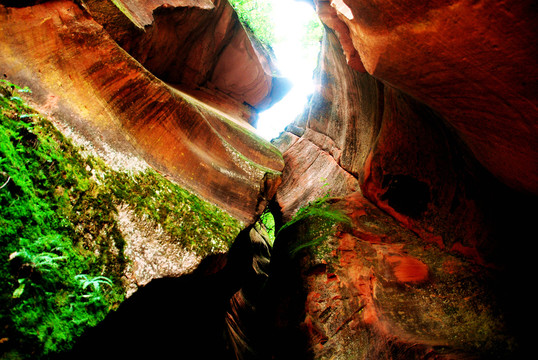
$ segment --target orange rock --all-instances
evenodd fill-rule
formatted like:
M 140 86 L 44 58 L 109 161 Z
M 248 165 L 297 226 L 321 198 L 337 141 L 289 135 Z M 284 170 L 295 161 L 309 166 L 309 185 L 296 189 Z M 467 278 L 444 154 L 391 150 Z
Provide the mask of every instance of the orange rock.
M 331 9 L 337 14 L 339 38 L 347 55 L 353 52 L 349 48 L 350 41 L 358 53 L 366 71 L 385 83 L 395 87 L 427 104 L 446 119 L 480 162 L 494 175 L 513 188 L 538 195 L 538 127 L 535 120 L 538 116 L 538 93 L 535 86 L 538 75 L 536 43 L 536 6 L 532 0 L 496 2 L 491 0 L 478 2 L 441 0 L 404 2 L 397 0 L 343 0 Z M 335 15 L 326 16 L 326 2 L 317 1 L 320 18 L 334 29 Z M 341 29 L 344 23 L 347 29 Z
M 325 194 L 326 187 L 334 187 L 342 200 L 331 199 L 332 206 L 348 214 L 354 224 L 327 240 L 323 258 L 315 251 L 306 251 L 296 266 L 300 268 L 305 292 L 321 293 L 320 304 L 337 297 L 343 301 L 324 312 L 305 312 L 311 324 L 328 339 L 322 348 L 309 342 L 312 358 L 435 358 L 439 359 L 519 357 L 518 346 L 525 347 L 526 336 L 519 321 L 533 304 L 520 305 L 522 297 L 514 296 L 532 280 L 532 253 L 521 249 L 516 240 L 535 238 L 536 198 L 538 191 L 538 94 L 535 83 L 538 78 L 536 5 L 531 1 L 463 1 L 337 0 L 315 2 L 320 18 L 327 26 L 316 79 L 318 86 L 306 110 L 276 143 L 286 158 L 283 181 L 276 198 L 286 220 L 294 210 Z M 332 175 L 329 186 L 322 187 L 317 178 L 328 179 L 324 170 Z M 347 176 L 357 180 L 360 190 L 347 186 Z M 308 230 L 308 217 L 293 225 Z M 325 279 L 328 274 L 338 279 L 338 289 Z M 322 262 L 326 273 L 308 270 Z M 285 243 L 293 243 L 293 236 L 286 228 Z M 324 160 L 321 166 L 310 159 Z M 301 242 L 307 241 L 299 229 Z
M 36 107 L 58 123 L 73 129 L 92 143 L 94 147 L 103 153 L 118 153 L 128 159 L 140 158 L 175 181 L 224 209 L 240 220 L 248 223 L 264 208 L 267 201 L 276 191 L 283 165 L 282 157 L 278 150 L 252 132 L 252 128 L 243 121 L 169 86 L 150 73 L 137 61 L 126 53 L 88 13 L 70 1 L 54 1 L 28 7 L 12 8 L 0 5 L 0 66 L 10 81 L 32 88 L 31 98 Z
M 421 261 L 415 258 L 409 256 L 395 255 L 388 255 L 386 261 L 391 265 L 394 275 L 399 282 L 406 283 L 418 283 L 424 281 L 428 279 L 428 266 Z
M 286 93 L 289 89 L 272 74 L 278 72 L 269 54 L 252 40 L 239 21 L 231 5 L 226 0 L 208 1 L 190 1 L 172 0 L 134 1 L 118 0 L 116 5 L 111 1 L 88 1 L 87 5 L 91 13 L 105 28 L 118 43 L 149 70 L 165 82 L 196 88 L 201 87 L 217 90 L 237 101 L 258 109 L 264 109 L 280 99 L 283 87 Z
M 297 312 L 285 319 L 295 319 L 304 325 L 303 334 L 307 337 L 284 338 L 286 328 L 294 328 L 294 323 L 279 320 L 286 313 L 276 312 L 276 329 L 271 342 L 276 354 L 285 341 L 291 352 L 300 351 L 302 344 L 300 340 L 307 341 L 305 350 L 314 358 L 348 357 L 353 359 L 386 358 L 388 352 L 393 359 L 425 358 L 452 359 L 495 356 L 509 356 L 514 354 L 512 346 L 515 340 L 512 332 L 499 312 L 505 310 L 489 289 L 492 284 L 482 281 L 493 275 L 491 270 L 430 245 L 402 226 L 395 220 L 356 193 L 331 204 L 336 209 L 344 209 L 351 213 L 360 211 L 365 214 L 353 220 L 352 229 L 335 234 L 325 245 L 337 249 L 333 258 L 325 258 L 327 265 L 320 272 L 319 256 L 316 252 L 307 250 L 291 264 L 279 258 L 272 265 L 276 272 L 293 274 L 292 269 L 300 268 L 302 279 L 300 290 L 281 279 L 276 290 L 289 289 L 289 293 L 277 293 L 279 297 L 267 301 L 273 302 L 278 299 Z M 378 243 L 353 236 L 356 232 L 369 233 L 378 237 Z M 303 218 L 293 225 L 300 229 L 308 227 L 309 218 Z M 285 238 L 292 236 L 290 228 L 286 228 Z M 336 281 L 326 281 L 328 276 L 335 277 Z M 303 293 L 305 298 L 297 295 Z

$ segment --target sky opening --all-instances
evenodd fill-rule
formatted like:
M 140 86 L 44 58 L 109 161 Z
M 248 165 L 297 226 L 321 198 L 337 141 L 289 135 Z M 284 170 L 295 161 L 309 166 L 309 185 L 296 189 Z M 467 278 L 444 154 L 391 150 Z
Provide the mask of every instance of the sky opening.
M 308 97 L 314 91 L 313 72 L 316 66 L 320 47 L 322 28 L 316 13 L 312 6 L 304 2 L 284 0 L 271 0 L 272 10 L 271 14 L 274 27 L 275 40 L 272 46 L 277 60 L 277 64 L 282 76 L 288 78 L 294 86 L 285 97 L 269 109 L 260 113 L 256 132 L 265 139 L 270 140 L 278 136 L 302 111 L 307 103 Z

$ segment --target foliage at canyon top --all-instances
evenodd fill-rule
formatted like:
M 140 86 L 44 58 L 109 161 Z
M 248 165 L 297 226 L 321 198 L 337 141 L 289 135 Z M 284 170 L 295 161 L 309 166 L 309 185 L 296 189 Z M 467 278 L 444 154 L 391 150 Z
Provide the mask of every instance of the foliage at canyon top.
M 274 25 L 271 18 L 273 7 L 271 1 L 267 0 L 230 0 L 230 2 L 236 11 L 242 24 L 248 28 L 265 45 L 271 47 L 275 40 L 275 36 Z
M 283 36 L 277 32 L 275 24 L 275 19 L 282 14 L 276 13 L 277 9 L 271 0 L 230 0 L 230 4 L 234 7 L 242 24 L 246 27 L 265 45 L 271 48 L 276 44 L 284 41 Z M 323 34 L 323 25 L 315 15 L 306 24 L 300 45 L 305 49 L 315 46 L 319 47 L 319 43 Z

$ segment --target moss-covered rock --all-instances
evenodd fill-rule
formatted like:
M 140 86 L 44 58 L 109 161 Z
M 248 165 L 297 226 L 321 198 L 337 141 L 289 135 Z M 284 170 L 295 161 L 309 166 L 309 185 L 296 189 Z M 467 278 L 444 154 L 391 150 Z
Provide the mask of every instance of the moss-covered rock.
M 132 217 L 137 219 L 132 226 L 147 225 L 165 233 L 168 241 L 198 259 L 212 253 L 226 251 L 242 226 L 239 222 L 215 206 L 204 201 L 150 169 L 136 172 L 113 169 L 101 159 L 74 145 L 49 122 L 26 105 L 20 95 L 31 90 L 3 81 L 0 87 L 0 289 L 1 315 L 0 320 L 2 353 L 19 358 L 35 358 L 69 348 L 77 337 L 88 327 L 94 326 L 123 301 L 126 289 L 134 279 L 125 278 L 126 269 L 133 266 L 124 253 L 131 236 L 119 221 L 118 209 L 130 208 Z

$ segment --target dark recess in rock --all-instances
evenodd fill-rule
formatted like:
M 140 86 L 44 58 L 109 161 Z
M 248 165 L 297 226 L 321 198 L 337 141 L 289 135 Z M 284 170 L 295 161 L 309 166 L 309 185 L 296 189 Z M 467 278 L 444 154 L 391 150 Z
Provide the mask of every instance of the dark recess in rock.
M 405 175 L 385 175 L 382 182 L 382 187 L 387 189 L 385 193 L 381 196 L 381 200 L 387 200 L 389 205 L 390 206 L 400 213 L 407 215 L 413 218 L 417 218 L 418 217 L 427 210 L 428 203 L 430 202 L 430 192 L 426 183 L 419 181 L 412 177 Z

